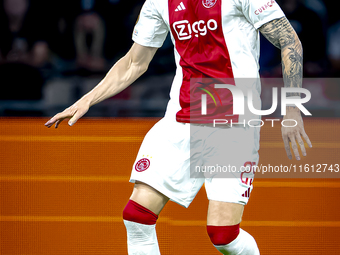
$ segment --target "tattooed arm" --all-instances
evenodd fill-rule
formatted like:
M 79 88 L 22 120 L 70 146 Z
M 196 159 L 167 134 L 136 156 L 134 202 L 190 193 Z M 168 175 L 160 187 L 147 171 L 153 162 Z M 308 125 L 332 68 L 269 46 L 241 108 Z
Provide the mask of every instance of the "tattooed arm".
M 300 41 L 296 33 L 293 28 L 285 17 L 277 19 L 267 23 L 260 27 L 260 32 L 275 46 L 280 49 L 281 49 L 282 65 L 284 84 L 285 87 L 302 87 L 302 59 L 303 61 L 302 52 L 302 46 Z M 290 94 L 290 96 L 299 96 L 299 94 Z
M 303 52 L 301 43 L 296 33 L 286 18 L 285 17 L 268 22 L 259 28 L 260 32 L 275 46 L 281 50 L 282 68 L 283 78 L 285 87 L 298 88 L 302 87 L 303 69 L 303 59 L 302 54 Z M 290 160 L 292 156 L 290 148 L 290 143 L 291 143 L 294 154 L 297 160 L 300 160 L 298 148 L 296 141 L 297 141 L 301 149 L 303 156 L 307 156 L 304 144 L 301 135 L 307 143 L 309 147 L 313 147 L 304 129 L 303 122 L 299 109 L 294 106 L 288 106 L 284 119 L 292 119 L 296 121 L 297 125 L 294 127 L 282 127 L 282 135 L 287 155 Z M 286 96 L 300 96 L 300 93 L 290 93 Z M 294 121 L 291 121 L 291 124 L 286 125 L 295 125 Z

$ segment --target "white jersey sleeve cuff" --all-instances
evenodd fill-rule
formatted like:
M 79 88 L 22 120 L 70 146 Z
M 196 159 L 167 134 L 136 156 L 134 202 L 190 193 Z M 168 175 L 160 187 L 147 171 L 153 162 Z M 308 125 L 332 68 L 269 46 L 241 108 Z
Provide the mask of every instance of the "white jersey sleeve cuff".
M 257 29 L 261 27 L 263 25 L 273 20 L 278 19 L 286 16 L 282 13 L 277 13 L 277 14 L 269 16 L 255 23 L 254 22 L 254 27 Z
M 134 42 L 140 45 L 147 47 L 153 47 L 158 48 L 162 47 L 163 43 L 163 41 L 158 42 L 154 40 L 155 41 L 145 40 L 142 38 L 138 38 L 137 36 L 133 36 L 132 39 Z

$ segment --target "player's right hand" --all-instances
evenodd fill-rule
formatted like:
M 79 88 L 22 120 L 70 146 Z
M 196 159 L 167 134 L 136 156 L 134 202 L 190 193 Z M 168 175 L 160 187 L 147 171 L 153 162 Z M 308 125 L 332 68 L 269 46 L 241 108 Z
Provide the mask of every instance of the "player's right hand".
M 311 149 L 312 148 L 312 144 L 304 129 L 303 120 L 301 116 L 300 111 L 297 107 L 288 107 L 287 112 L 283 119 L 290 120 L 288 119 L 295 120 L 296 126 L 294 126 L 294 122 L 289 122 L 289 126 L 281 126 L 282 136 L 287 156 L 291 160 L 293 157 L 291 152 L 290 143 L 292 148 L 294 155 L 297 160 L 301 159 L 299 154 L 298 145 L 299 145 L 303 156 L 307 156 L 303 138 Z
M 55 124 L 55 128 L 57 128 L 62 121 L 69 118 L 68 124 L 71 126 L 73 125 L 88 111 L 89 107 L 88 105 L 83 103 L 80 101 L 77 102 L 64 110 L 64 111 L 57 114 L 48 121 L 44 125 L 49 128 Z

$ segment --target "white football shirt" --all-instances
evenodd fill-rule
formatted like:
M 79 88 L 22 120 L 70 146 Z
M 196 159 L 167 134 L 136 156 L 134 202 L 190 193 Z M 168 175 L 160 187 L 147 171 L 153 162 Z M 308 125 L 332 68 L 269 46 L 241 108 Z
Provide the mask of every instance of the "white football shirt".
M 176 74 L 171 89 L 166 115 L 175 118 L 180 122 L 193 122 L 206 123 L 218 118 L 228 119 L 237 122 L 241 119 L 239 115 L 233 114 L 233 96 L 230 90 L 223 88 L 215 88 L 214 84 L 227 84 L 234 85 L 242 90 L 245 97 L 248 89 L 252 91 L 254 106 L 260 106 L 260 86 L 258 81 L 259 75 L 259 37 L 258 28 L 269 21 L 283 17 L 284 13 L 274 0 L 147 0 L 142 8 L 139 19 L 133 32 L 133 40 L 140 45 L 151 47 L 161 47 L 169 31 L 174 47 L 175 60 L 177 67 Z M 202 94 L 205 94 L 207 109 L 204 116 L 202 110 Z M 256 78 L 255 82 L 248 82 L 243 78 Z

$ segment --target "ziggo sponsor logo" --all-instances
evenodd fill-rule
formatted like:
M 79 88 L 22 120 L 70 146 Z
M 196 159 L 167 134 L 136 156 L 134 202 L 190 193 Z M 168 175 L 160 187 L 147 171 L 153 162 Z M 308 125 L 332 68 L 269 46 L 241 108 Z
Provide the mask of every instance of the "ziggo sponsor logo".
M 178 21 L 173 23 L 173 28 L 175 31 L 177 35 L 179 40 L 187 40 L 192 38 L 193 33 L 195 37 L 204 36 L 207 34 L 208 30 L 213 31 L 217 29 L 218 27 L 217 21 L 213 19 L 211 19 L 206 22 L 203 20 L 197 21 L 192 24 L 187 20 Z

